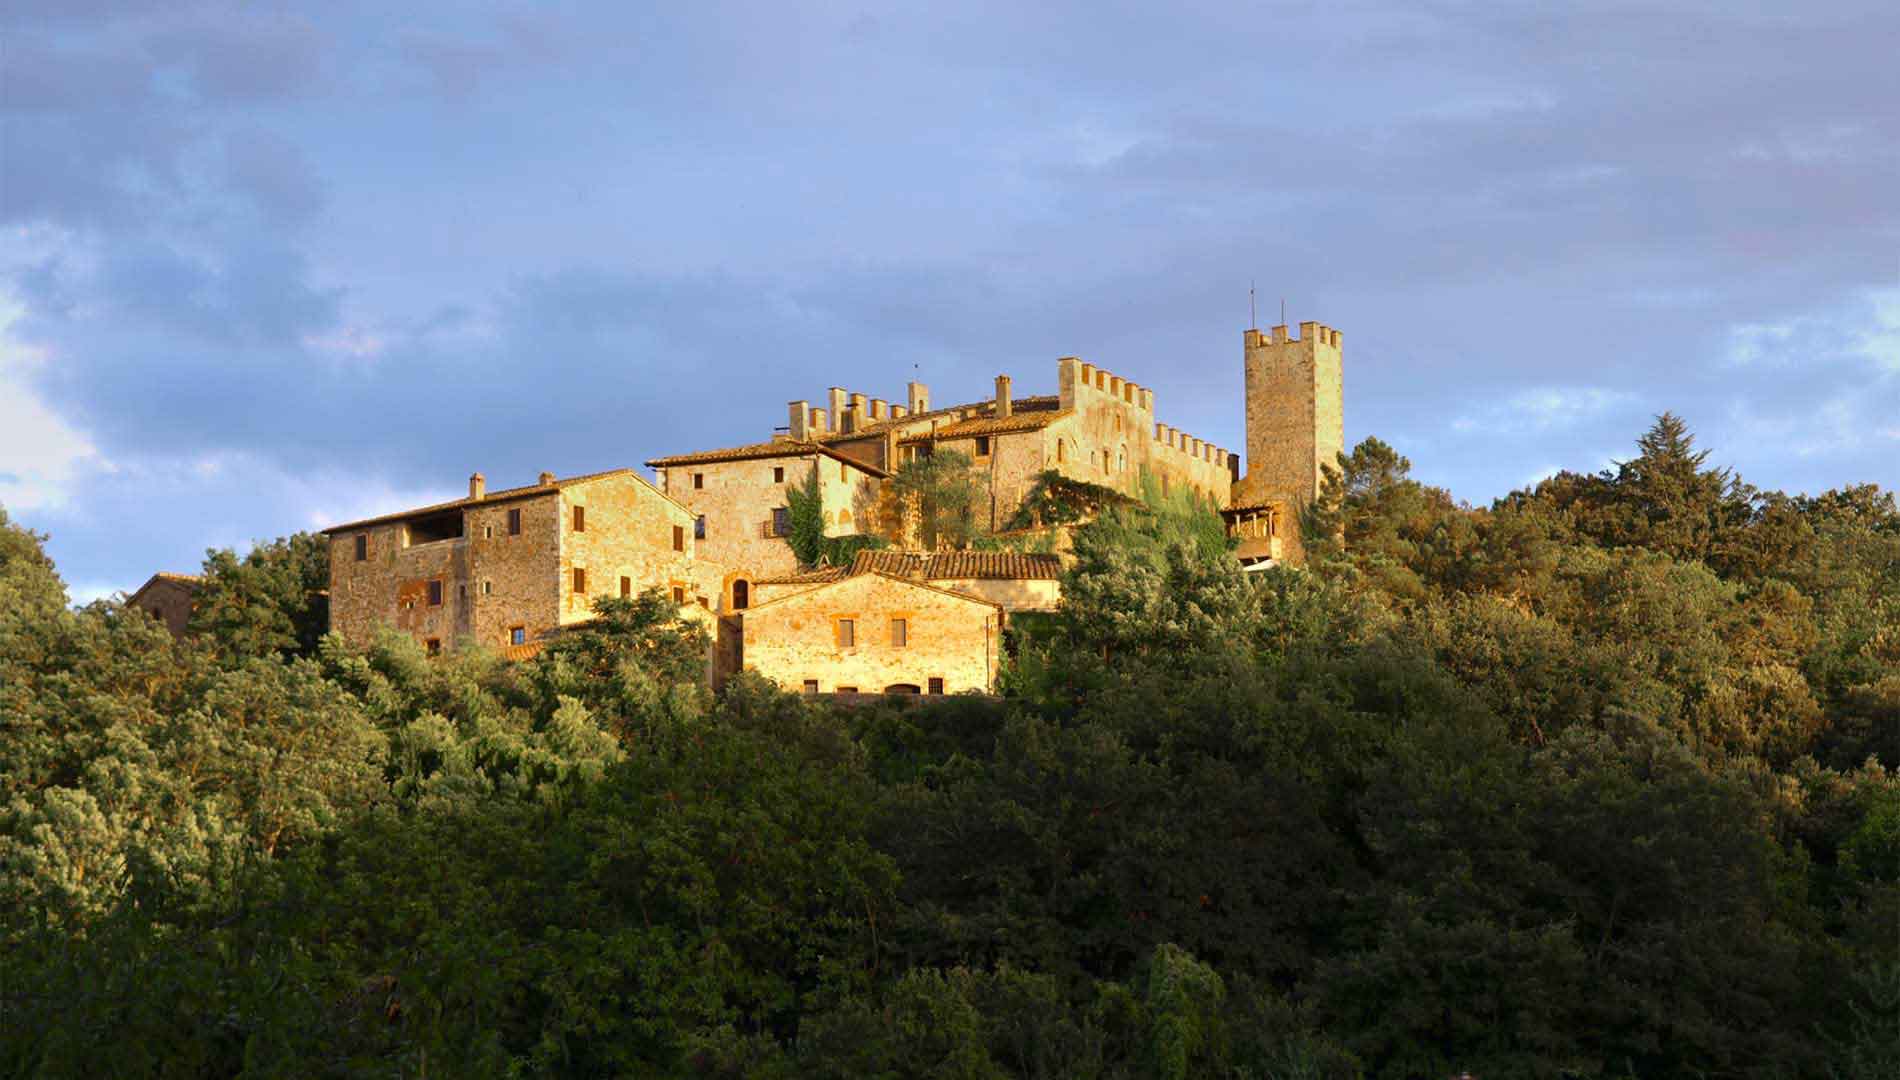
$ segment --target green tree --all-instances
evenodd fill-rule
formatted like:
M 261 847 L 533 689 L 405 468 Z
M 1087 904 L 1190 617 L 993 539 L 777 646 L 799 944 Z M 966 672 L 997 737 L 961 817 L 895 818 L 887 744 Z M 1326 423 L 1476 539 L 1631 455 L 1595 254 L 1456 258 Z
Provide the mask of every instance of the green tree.
M 970 456 L 953 451 L 942 450 L 920 455 L 900 466 L 887 483 L 892 520 L 886 530 L 891 536 L 914 534 L 923 550 L 966 549 L 982 530 L 977 511 L 983 493 Z
M 221 653 L 237 658 L 282 654 L 288 656 L 314 656 L 328 625 L 329 546 L 327 537 L 319 534 L 302 533 L 255 545 L 242 559 L 229 549 L 208 551 L 203 570 L 203 583 L 196 598 L 189 628 L 212 642 Z

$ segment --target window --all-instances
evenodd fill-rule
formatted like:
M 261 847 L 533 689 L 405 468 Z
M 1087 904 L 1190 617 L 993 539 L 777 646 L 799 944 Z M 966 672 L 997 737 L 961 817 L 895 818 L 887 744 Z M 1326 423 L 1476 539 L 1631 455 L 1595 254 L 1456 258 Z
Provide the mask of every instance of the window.
M 855 647 L 855 618 L 838 618 L 836 622 L 836 643 L 838 647 L 843 648 Z
M 772 535 L 776 537 L 788 536 L 791 532 L 791 522 L 789 509 L 784 507 L 774 509 L 771 523 Z
M 991 451 L 990 444 L 990 438 L 987 436 L 978 436 L 975 441 L 975 455 L 980 457 L 989 455 Z
M 785 471 L 783 467 L 775 467 L 773 473 L 774 483 L 784 483 Z
M 743 610 L 749 607 L 749 583 L 741 578 L 732 583 L 732 609 L 737 610 Z
M 839 686 L 836 693 L 843 694 L 856 694 L 858 691 L 855 686 Z
M 526 643 L 526 634 L 525 627 L 519 626 L 511 628 L 509 632 L 509 645 L 522 645 Z
M 586 572 L 584 568 L 577 567 L 572 569 L 572 591 L 577 594 L 583 594 L 587 591 L 586 580 Z
M 466 601 L 467 595 L 467 588 L 465 583 L 460 583 L 458 586 L 458 601 Z
M 481 595 L 492 595 L 492 581 L 483 581 L 481 585 Z
M 619 580 L 620 584 L 620 595 L 623 599 L 631 597 L 632 586 L 631 577 L 622 575 Z
M 805 694 L 814 695 L 819 692 L 819 684 L 817 680 L 811 679 L 803 681 L 803 689 Z
M 513 508 L 508 511 L 507 518 L 507 531 L 509 535 L 520 535 L 522 531 L 522 517 L 520 508 Z
M 1059 438 L 1056 444 L 1056 462 L 1061 463 L 1066 460 L 1066 442 Z
M 367 534 L 359 534 L 354 537 L 355 545 L 355 561 L 366 561 L 367 557 Z
M 944 680 L 940 677 L 933 677 L 928 680 L 928 692 L 933 695 L 940 695 L 944 693 Z
M 848 466 L 843 462 L 839 462 L 839 476 L 841 482 L 849 482 Z
M 683 605 L 685 602 L 685 591 L 683 587 L 679 586 L 674 586 L 671 590 L 673 602 L 677 605 Z
M 576 532 L 581 532 L 585 531 L 585 506 L 574 506 L 572 509 L 572 529 Z
M 439 656 L 441 652 L 441 641 L 437 638 L 431 638 L 426 640 L 426 649 L 427 655 L 432 657 Z
M 483 525 L 483 539 L 492 539 L 493 533 L 493 529 L 492 525 Z
M 915 695 L 920 693 L 920 688 L 914 684 L 899 683 L 884 687 L 884 693 L 888 695 Z
M 672 546 L 674 551 L 683 551 L 685 547 L 685 529 L 681 526 L 676 525 L 672 527 Z
M 693 478 L 693 487 L 696 489 L 704 489 L 704 474 L 696 472 L 692 474 Z
M 706 535 L 706 516 L 702 514 L 695 519 L 694 532 L 694 536 L 696 540 L 704 540 Z
M 428 602 L 429 606 L 441 606 L 443 602 L 443 582 L 437 579 L 428 581 L 427 590 Z
M 433 543 L 462 537 L 464 533 L 464 518 L 460 512 L 447 512 L 414 519 L 406 524 L 406 544 L 412 546 Z
M 908 641 L 908 632 L 907 618 L 892 618 L 890 622 L 890 643 L 892 647 L 899 648 L 907 647 Z

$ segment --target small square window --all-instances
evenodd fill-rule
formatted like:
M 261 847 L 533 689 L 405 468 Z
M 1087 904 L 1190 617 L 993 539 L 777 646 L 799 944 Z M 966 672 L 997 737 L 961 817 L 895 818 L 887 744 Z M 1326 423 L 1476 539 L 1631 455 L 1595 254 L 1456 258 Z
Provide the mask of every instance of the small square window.
M 525 627 L 517 626 L 510 629 L 509 634 L 509 643 L 512 645 L 523 645 L 527 642 Z
M 522 517 L 520 508 L 514 508 L 507 511 L 507 531 L 509 535 L 519 535 L 522 531 Z
M 817 680 L 811 679 L 803 681 L 803 689 L 805 694 L 814 695 L 819 692 L 819 684 Z
M 620 595 L 623 599 L 631 597 L 632 587 L 631 577 L 622 575 L 619 580 L 620 584 Z
M 572 569 L 572 591 L 576 594 L 583 594 L 587 591 L 586 576 L 586 569 L 577 567 Z
M 908 641 L 908 632 L 907 618 L 892 618 L 890 624 L 890 643 L 892 647 L 899 648 L 907 647 Z
M 928 679 L 928 693 L 934 695 L 940 695 L 944 693 L 944 680 L 940 677 L 933 677 Z
M 428 602 L 429 606 L 441 606 L 443 602 L 443 582 L 439 580 L 429 580 L 427 590 Z
M 685 545 L 685 532 L 684 527 L 676 525 L 672 527 L 672 546 L 674 551 L 684 551 Z
M 426 641 L 426 654 L 432 657 L 439 656 L 441 652 L 441 641 L 437 638 L 431 638 Z
M 847 618 L 839 618 L 836 623 L 836 631 L 837 645 L 842 648 L 855 647 L 855 619 Z
M 706 536 L 706 516 L 702 514 L 695 519 L 694 534 L 696 540 L 704 540 Z
M 771 526 L 773 536 L 778 537 L 788 536 L 791 532 L 790 512 L 788 508 L 774 508 Z
M 775 467 L 773 471 L 774 483 L 783 483 L 785 478 L 785 471 L 783 467 Z
M 976 456 L 987 456 L 991 453 L 990 438 L 987 436 L 978 436 L 975 441 L 975 452 Z
M 574 506 L 572 509 L 572 529 L 576 532 L 580 532 L 585 531 L 585 506 Z
M 674 603 L 683 605 L 685 602 L 685 591 L 683 587 L 678 586 L 674 586 L 671 591 L 672 597 Z
M 704 474 L 696 472 L 692 474 L 693 478 L 693 487 L 696 489 L 703 489 L 704 485 Z

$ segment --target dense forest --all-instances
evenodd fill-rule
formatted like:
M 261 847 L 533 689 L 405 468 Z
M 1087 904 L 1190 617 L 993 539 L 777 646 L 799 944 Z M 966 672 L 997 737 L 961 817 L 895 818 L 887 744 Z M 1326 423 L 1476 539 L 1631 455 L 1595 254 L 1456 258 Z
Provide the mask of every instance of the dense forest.
M 1900 508 L 1874 486 L 1796 497 L 1757 490 L 1709 461 L 1667 414 L 1608 472 L 1559 475 L 1479 509 L 1409 478 L 1409 462 L 1377 439 L 1353 448 L 1302 521 L 1310 567 L 1243 573 L 1213 513 L 1179 496 L 1110 507 L 1078 530 L 1060 612 L 1020 629 L 1001 694 L 838 707 L 740 676 L 716 696 L 702 681 L 702 640 L 659 595 L 601 601 L 598 622 L 517 666 L 475 647 L 435 658 L 393 634 L 361 652 L 323 634 L 323 545 L 307 535 L 209 558 L 194 634 L 182 641 L 116 601 L 73 608 L 35 533 L 0 523 L 0 1073 L 52 1077 L 1449 1077 L 1900 1077 Z

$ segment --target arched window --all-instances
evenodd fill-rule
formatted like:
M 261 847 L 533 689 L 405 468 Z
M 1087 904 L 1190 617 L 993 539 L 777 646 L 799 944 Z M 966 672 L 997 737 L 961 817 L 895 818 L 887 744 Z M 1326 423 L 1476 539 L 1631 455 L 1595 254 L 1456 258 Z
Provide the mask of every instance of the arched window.
M 749 583 L 743 579 L 736 579 L 732 585 L 732 606 L 734 610 L 742 610 L 749 607 Z
M 1127 448 L 1124 446 L 1118 450 L 1116 469 L 1118 473 L 1126 471 L 1127 465 Z

